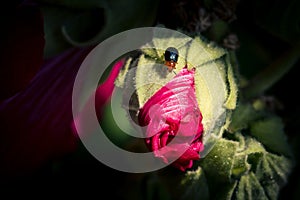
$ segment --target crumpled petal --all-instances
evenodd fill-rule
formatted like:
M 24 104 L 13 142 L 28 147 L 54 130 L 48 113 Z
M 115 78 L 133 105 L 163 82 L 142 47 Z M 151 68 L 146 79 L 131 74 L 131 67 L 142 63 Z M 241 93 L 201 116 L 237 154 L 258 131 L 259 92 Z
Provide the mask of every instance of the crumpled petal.
M 148 126 L 146 133 L 147 138 L 145 140 L 149 149 L 153 151 L 155 156 L 161 158 L 164 162 L 169 163 L 172 158 L 179 158 L 172 164 L 176 167 L 183 171 L 192 166 L 192 160 L 199 160 L 199 151 L 203 151 L 203 146 L 201 138 L 203 132 L 202 117 L 201 113 L 199 109 L 195 94 L 194 81 L 194 69 L 190 70 L 185 67 L 169 82 L 154 94 L 145 104 L 140 110 L 139 115 L 139 123 L 143 126 Z M 168 144 L 175 136 L 177 139 L 176 143 Z M 182 155 L 178 149 L 187 149 Z M 187 143 L 190 139 L 191 144 Z

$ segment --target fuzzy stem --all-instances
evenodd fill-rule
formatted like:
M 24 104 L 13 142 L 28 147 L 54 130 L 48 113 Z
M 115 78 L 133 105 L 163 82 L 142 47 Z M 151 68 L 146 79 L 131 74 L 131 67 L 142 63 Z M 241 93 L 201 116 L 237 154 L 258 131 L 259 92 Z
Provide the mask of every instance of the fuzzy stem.
M 300 42 L 299 42 L 287 52 L 285 53 L 271 64 L 270 66 L 266 68 L 255 76 L 250 82 L 250 84 L 244 90 L 244 94 L 245 98 L 252 98 L 258 95 L 259 95 L 268 89 L 275 83 L 283 77 L 295 64 L 298 60 L 300 56 Z

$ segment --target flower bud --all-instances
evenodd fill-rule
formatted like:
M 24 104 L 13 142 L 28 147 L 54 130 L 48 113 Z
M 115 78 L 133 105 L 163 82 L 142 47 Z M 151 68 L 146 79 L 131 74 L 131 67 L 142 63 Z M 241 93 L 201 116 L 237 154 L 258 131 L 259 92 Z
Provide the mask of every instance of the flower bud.
M 116 81 L 116 85 L 123 88 L 124 93 L 123 98 L 124 106 L 128 111 L 134 122 L 142 126 L 147 126 L 145 133 L 147 147 L 154 152 L 154 156 L 161 158 L 164 162 L 168 163 L 169 158 L 173 156 L 178 156 L 178 159 L 172 164 L 183 171 L 188 168 L 192 168 L 192 161 L 205 156 L 212 148 L 216 142 L 222 135 L 228 124 L 231 111 L 236 107 L 237 93 L 237 87 L 228 52 L 212 43 L 208 42 L 199 36 L 192 38 L 182 34 L 173 33 L 167 36 L 158 31 L 153 33 L 153 40 L 149 43 L 143 46 L 139 54 L 129 57 L 125 66 Z M 169 47 L 175 48 L 178 52 L 178 57 L 176 65 L 173 69 L 165 65 L 165 56 L 164 54 Z M 173 137 L 189 136 L 193 135 L 189 142 L 184 141 L 180 144 L 176 144 L 168 145 L 171 141 Z M 189 145 L 181 156 L 176 154 L 176 151 L 185 145 Z M 157 152 L 160 148 L 168 146 L 163 151 Z

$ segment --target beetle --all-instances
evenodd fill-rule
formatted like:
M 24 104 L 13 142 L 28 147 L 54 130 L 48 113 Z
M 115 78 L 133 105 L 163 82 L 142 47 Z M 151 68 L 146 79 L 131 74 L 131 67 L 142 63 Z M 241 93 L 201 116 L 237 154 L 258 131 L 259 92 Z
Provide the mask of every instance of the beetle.
M 170 72 L 174 69 L 176 69 L 176 65 L 178 60 L 179 54 L 177 49 L 173 47 L 168 47 L 165 51 L 164 55 L 165 63 L 164 63 L 168 68 L 169 72 Z

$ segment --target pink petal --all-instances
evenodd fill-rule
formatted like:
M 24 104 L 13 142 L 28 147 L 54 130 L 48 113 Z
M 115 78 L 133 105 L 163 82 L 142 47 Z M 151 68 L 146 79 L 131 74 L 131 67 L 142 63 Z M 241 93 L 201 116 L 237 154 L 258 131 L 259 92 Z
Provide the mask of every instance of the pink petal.
M 4 101 L 0 105 L 0 119 L 3 123 L 0 142 L 0 150 L 1 174 L 3 173 L 7 176 L 22 174 L 31 172 L 40 167 L 44 164 L 74 151 L 77 147 L 78 137 L 72 128 L 73 119 L 72 110 L 72 92 L 75 78 L 83 60 L 92 49 L 92 47 L 82 49 L 72 49 L 54 58 L 47 60 L 27 88 L 26 88 L 13 97 Z M 101 111 L 101 107 L 105 104 L 110 97 L 114 87 L 114 81 L 124 61 L 116 62 L 116 64 L 107 80 L 97 89 L 96 101 L 97 110 Z
M 139 116 L 139 120 L 141 125 L 149 125 L 148 128 L 147 135 L 158 131 L 155 131 L 161 122 L 162 121 L 164 123 L 166 119 L 171 123 L 175 123 L 179 124 L 180 120 L 184 119 L 187 115 L 191 115 L 189 121 L 182 123 L 182 125 L 188 127 L 192 127 L 181 133 L 183 135 L 188 135 L 196 131 L 191 131 L 191 128 L 198 127 L 199 121 L 197 116 L 196 118 L 195 110 L 200 113 L 196 99 L 195 95 L 194 84 L 194 71 L 188 71 L 185 67 L 178 75 L 164 86 L 150 98 L 140 110 Z M 153 112 L 155 113 L 151 114 L 152 118 L 151 119 L 148 112 L 151 110 L 152 105 L 161 105 Z
M 183 68 L 175 77 L 152 96 L 139 111 L 139 121 L 142 126 L 148 125 L 146 133 L 146 137 L 151 137 L 151 139 L 146 139 L 147 146 L 152 150 L 155 156 L 161 158 L 166 163 L 170 163 L 171 160 L 177 159 L 172 165 L 183 171 L 193 166 L 193 160 L 199 160 L 199 151 L 203 151 L 203 146 L 201 140 L 203 129 L 201 113 L 199 109 L 195 94 L 194 83 L 194 70 L 188 70 L 187 68 Z M 174 137 L 176 137 L 176 143 L 168 143 Z M 186 143 L 192 138 L 194 138 L 191 144 Z M 181 151 L 185 151 L 183 155 Z
M 105 81 L 97 87 L 95 94 L 95 97 L 91 96 L 86 103 L 86 108 L 85 106 L 77 117 L 73 120 L 72 124 L 72 128 L 73 132 L 77 134 L 76 126 L 81 128 L 81 124 L 83 120 L 84 119 L 81 118 L 85 116 L 85 112 L 89 113 L 88 109 L 88 105 L 94 104 L 92 103 L 95 102 L 95 107 L 98 120 L 101 120 L 102 118 L 103 107 L 104 107 L 106 103 L 110 100 L 112 93 L 114 89 L 114 82 L 117 77 L 120 70 L 123 66 L 125 62 L 125 59 L 121 59 L 115 63 L 109 75 Z M 94 101 L 93 97 L 94 98 L 96 99 Z
M 120 70 L 123 66 L 125 62 L 125 60 L 124 59 L 120 59 L 120 60 L 116 62 L 112 68 L 112 70 L 109 75 L 107 79 L 97 88 L 95 98 L 96 109 L 98 112 L 97 114 L 99 119 L 101 116 L 101 112 L 99 112 L 102 107 L 110 100 L 112 93 L 114 89 L 114 82 L 118 75 Z
M 28 86 L 11 98 L 4 101 L 0 104 L 0 116 L 2 124 L 2 129 L 0 143 L 1 152 L 0 150 L 1 173 L 8 175 L 13 175 L 22 174 L 26 172 L 31 172 L 49 161 L 57 158 L 75 150 L 77 142 L 77 137 L 72 131 L 70 127 L 73 118 L 72 113 L 72 90 L 77 71 L 83 60 L 92 48 L 85 49 L 72 49 L 56 57 L 45 62 L 41 69 Z

